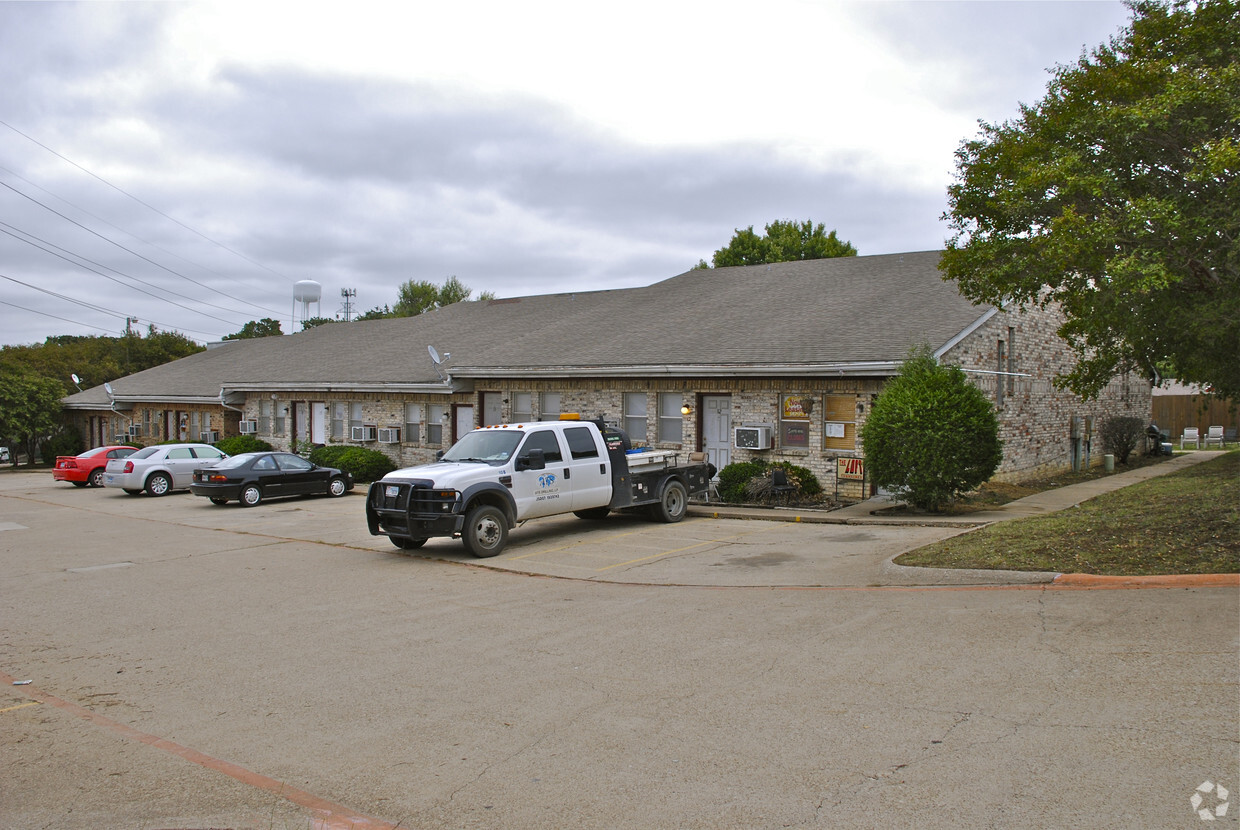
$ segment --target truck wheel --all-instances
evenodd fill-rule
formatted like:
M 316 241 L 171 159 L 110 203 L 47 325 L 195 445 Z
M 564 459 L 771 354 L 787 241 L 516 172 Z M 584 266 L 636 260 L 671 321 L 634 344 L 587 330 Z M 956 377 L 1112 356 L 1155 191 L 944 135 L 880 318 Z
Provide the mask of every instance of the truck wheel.
M 598 507 L 575 511 L 573 515 L 585 520 L 596 521 L 606 519 L 610 513 L 610 507 Z
M 673 480 L 667 483 L 657 506 L 657 516 L 659 520 L 668 523 L 678 522 L 686 516 L 688 501 L 687 490 L 681 482 Z
M 508 532 L 506 517 L 500 509 L 490 505 L 481 505 L 469 511 L 462 532 L 462 539 L 466 549 L 476 557 L 485 558 L 496 556 L 501 552 L 506 543 Z
M 409 550 L 421 548 L 428 540 L 423 538 L 388 537 L 393 545 L 403 550 Z

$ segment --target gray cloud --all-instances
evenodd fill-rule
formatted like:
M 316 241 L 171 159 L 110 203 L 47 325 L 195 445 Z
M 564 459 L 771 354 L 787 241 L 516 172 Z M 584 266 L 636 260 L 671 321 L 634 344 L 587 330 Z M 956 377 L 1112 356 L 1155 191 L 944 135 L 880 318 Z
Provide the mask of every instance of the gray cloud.
M 458 276 L 469 286 L 502 296 L 647 284 L 683 271 L 727 242 L 734 229 L 782 218 L 820 220 L 867 254 L 919 250 L 941 246 L 945 233 L 939 222 L 951 159 L 944 158 L 942 185 L 926 185 L 874 170 L 873 160 L 838 158 L 829 166 L 809 167 L 781 152 L 779 140 L 695 146 L 647 146 L 627 142 L 532 94 L 499 98 L 426 83 L 222 63 L 209 79 L 158 76 L 147 64 L 173 7 L 140 4 L 73 5 L 0 3 L 0 71 L 21 81 L 0 91 L 4 119 L 198 232 L 190 231 L 54 157 L 11 131 L 0 128 L 0 164 L 139 237 L 131 240 L 3 172 L 0 179 L 182 275 L 178 276 L 107 244 L 6 189 L 0 191 L 0 218 L 135 278 L 161 285 L 188 306 L 207 301 L 236 311 L 196 315 L 67 264 L 12 238 L 0 236 L 1 273 L 194 333 L 202 339 L 237 330 L 243 322 L 277 310 L 288 321 L 292 280 L 311 278 L 324 284 L 323 314 L 335 313 L 340 288 L 357 288 L 359 310 L 393 302 L 400 281 Z M 1028 34 L 1007 72 L 980 73 L 976 87 L 938 90 L 953 106 L 1014 108 L 1013 87 L 1045 84 L 1046 73 L 1028 68 L 1053 53 L 1059 61 L 1072 37 L 1028 4 L 930 4 L 903 5 L 865 4 L 854 8 L 925 65 L 1007 65 L 1002 58 L 1019 28 Z M 0 280 L 0 299 L 118 331 L 116 316 L 70 306 Z M 0 306 L 6 342 L 30 342 L 70 330 L 64 324 Z M 1083 12 L 1096 28 L 1116 13 L 1110 2 Z M 885 116 L 916 140 L 916 128 L 894 111 Z M 263 268 L 199 236 L 218 240 Z M 233 296 L 213 294 L 190 279 Z

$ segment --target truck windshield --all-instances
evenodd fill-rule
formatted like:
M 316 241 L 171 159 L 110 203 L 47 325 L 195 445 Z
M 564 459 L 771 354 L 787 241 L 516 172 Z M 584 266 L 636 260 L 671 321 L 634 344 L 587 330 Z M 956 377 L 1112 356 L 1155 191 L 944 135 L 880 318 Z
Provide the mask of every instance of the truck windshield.
M 442 460 L 448 462 L 473 462 L 486 463 L 498 466 L 507 463 L 523 436 L 522 432 L 511 430 L 476 430 L 467 434 L 442 455 Z

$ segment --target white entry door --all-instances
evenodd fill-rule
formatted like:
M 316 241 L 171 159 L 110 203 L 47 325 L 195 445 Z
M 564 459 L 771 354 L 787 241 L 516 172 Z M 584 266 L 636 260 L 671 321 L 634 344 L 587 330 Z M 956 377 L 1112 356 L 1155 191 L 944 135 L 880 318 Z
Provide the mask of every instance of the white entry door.
M 475 410 L 473 406 L 462 405 L 454 407 L 454 433 L 452 437 L 453 444 L 459 440 L 466 434 L 474 429 L 474 414 Z
M 497 392 L 482 392 L 483 412 L 482 426 L 498 425 L 503 423 L 502 404 L 503 403 L 502 394 Z
M 326 403 L 317 402 L 312 404 L 311 442 L 315 444 L 326 444 L 326 419 L 327 407 Z
M 714 465 L 717 470 L 721 470 L 730 463 L 731 436 L 731 396 L 703 396 L 701 405 L 703 436 L 703 448 L 707 455 L 708 462 Z

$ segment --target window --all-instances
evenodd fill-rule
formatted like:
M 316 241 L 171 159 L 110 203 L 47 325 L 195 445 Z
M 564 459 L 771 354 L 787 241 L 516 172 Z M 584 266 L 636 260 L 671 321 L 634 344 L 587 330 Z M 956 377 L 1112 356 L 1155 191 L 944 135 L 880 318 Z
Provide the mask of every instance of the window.
M 352 434 L 352 429 L 364 426 L 362 406 L 361 402 L 354 402 L 349 404 L 350 412 L 349 424 L 350 428 L 350 437 Z
M 271 434 L 272 430 L 272 417 L 273 405 L 271 400 L 264 399 L 259 402 L 258 432 L 262 434 Z
M 815 396 L 800 394 L 786 394 L 781 396 L 780 425 L 780 433 L 779 440 L 782 447 L 808 448 L 810 444 L 810 428 L 812 415 L 816 401 Z
M 628 434 L 631 441 L 636 444 L 645 444 L 647 439 L 647 397 L 645 392 L 640 393 L 625 393 L 623 403 L 624 407 L 623 420 L 624 431 Z
M 518 392 L 513 395 L 513 404 L 512 419 L 514 423 L 521 423 L 528 422 L 533 420 L 533 394 L 529 392 Z
M 658 394 L 658 442 L 680 443 L 683 439 L 683 421 L 684 417 L 680 411 L 683 404 L 683 395 L 678 392 L 666 392 Z
M 336 439 L 342 439 L 345 437 L 344 428 L 344 424 L 346 412 L 346 404 L 342 402 L 334 402 L 331 406 L 331 428 L 330 437 Z
M 1000 339 L 997 344 L 997 371 L 1000 373 L 996 375 L 996 407 L 1003 407 L 1004 397 L 1005 379 L 1003 374 L 1006 366 L 1005 345 L 1004 341 Z
M 177 447 L 169 450 L 166 458 L 170 460 L 191 459 L 195 457 L 189 447 Z
M 429 444 L 443 444 L 443 427 L 445 419 L 445 407 L 441 405 L 432 404 L 427 406 L 426 441 Z
M 541 394 L 540 409 L 540 418 L 543 420 L 553 420 L 558 418 L 561 413 L 561 397 L 559 392 L 545 392 Z
M 421 439 L 422 408 L 420 404 L 412 403 L 406 403 L 404 409 L 404 419 L 405 423 L 403 437 L 404 442 L 409 443 L 418 443 Z
M 597 446 L 590 429 L 585 427 L 574 427 L 565 430 L 565 435 L 569 448 L 571 456 L 574 460 L 586 458 L 596 458 L 599 454 Z
M 824 414 L 824 449 L 856 451 L 856 408 L 858 404 L 856 395 L 827 395 L 825 399 Z
M 1015 330 L 1012 326 L 1008 328 L 1007 361 L 1007 366 L 1006 371 L 1009 373 L 1007 377 L 1007 390 L 1009 394 L 1014 394 L 1015 390 L 1015 376 L 1017 369 L 1015 355 Z
M 520 452 L 523 455 L 533 448 L 543 450 L 545 462 L 549 464 L 562 462 L 563 456 L 555 432 L 548 430 L 540 430 L 529 435 Z
M 275 420 L 273 432 L 274 435 L 281 435 L 285 434 L 286 428 L 286 422 L 288 411 L 288 403 L 275 403 Z
M 191 411 L 189 414 L 190 418 L 189 431 L 189 436 L 191 436 L 192 440 L 198 440 L 201 430 L 199 426 L 200 420 L 199 412 L 195 411 Z
M 253 465 L 251 469 L 258 471 L 265 470 L 274 470 L 278 468 L 273 457 L 271 456 L 262 456 Z

